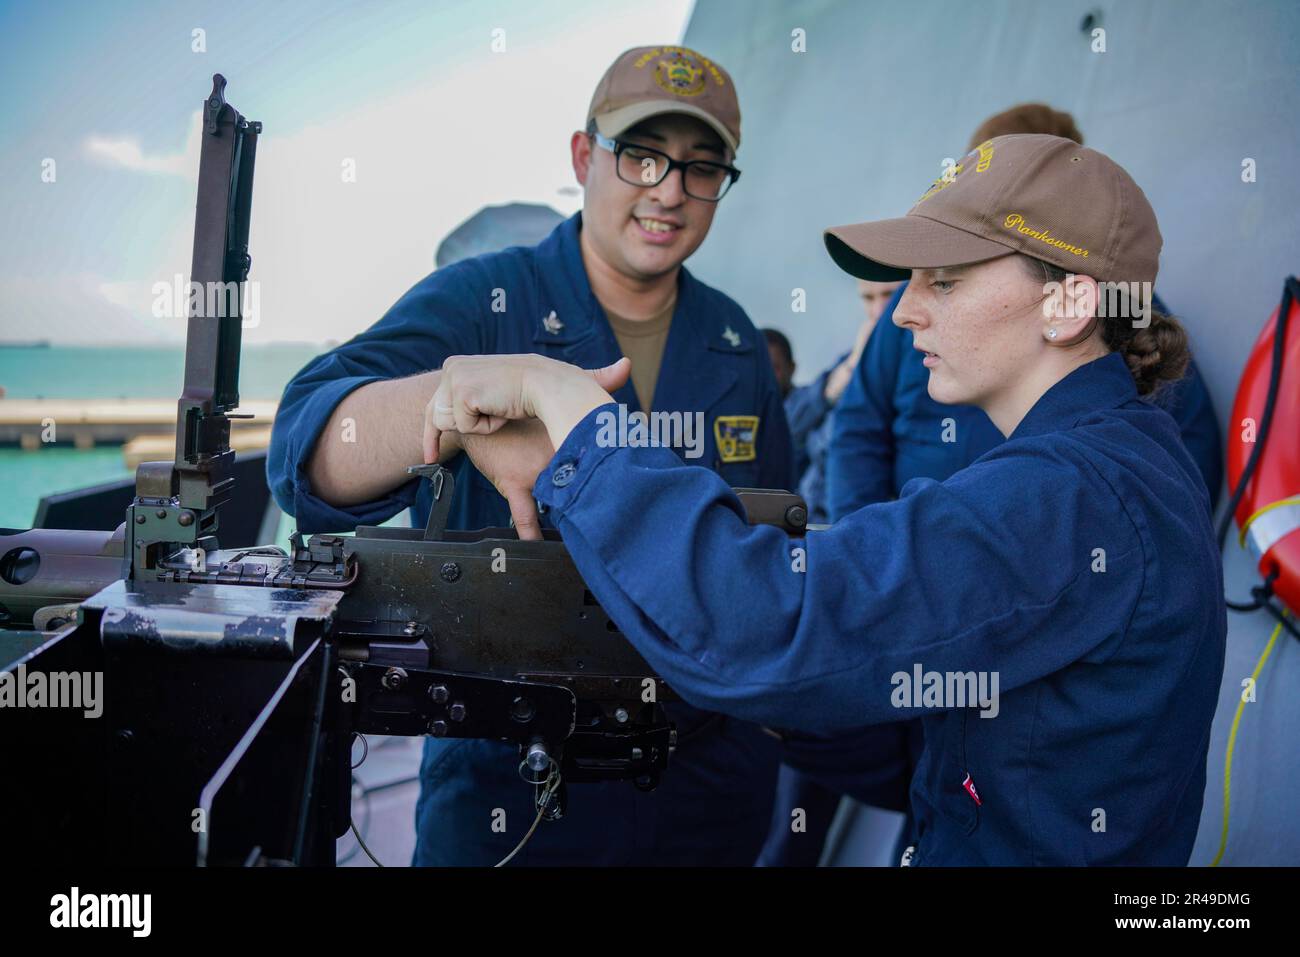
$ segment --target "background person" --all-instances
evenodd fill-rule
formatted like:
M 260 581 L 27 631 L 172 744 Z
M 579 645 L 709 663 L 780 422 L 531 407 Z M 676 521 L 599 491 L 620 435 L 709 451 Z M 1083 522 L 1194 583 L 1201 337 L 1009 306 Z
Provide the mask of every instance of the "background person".
M 831 439 L 833 411 L 853 375 L 867 341 L 900 283 L 855 280 L 866 317 L 861 323 L 852 349 L 840 357 L 810 384 L 786 391 L 785 410 L 791 428 L 798 490 L 808 506 L 809 523 L 829 524 L 825 467 Z M 822 855 L 824 842 L 839 807 L 844 788 L 820 783 L 782 761 L 779 771 L 771 828 L 756 866 L 816 866 Z M 764 329 L 780 382 L 782 357 L 789 356 L 789 375 L 794 369 L 791 347 L 785 336 L 773 329 Z M 889 806 L 905 806 L 906 790 L 896 790 L 884 797 L 873 792 L 873 800 Z M 851 782 L 860 794 L 869 792 L 867 784 L 859 779 Z M 784 346 L 773 346 L 775 336 Z M 797 812 L 798 829 L 794 824 Z
M 824 463 L 830 435 L 829 414 L 841 396 L 852 375 L 867 339 L 899 283 L 880 283 L 858 280 L 859 295 L 867 318 L 860 326 L 852 349 L 842 355 L 809 385 L 795 388 L 793 378 L 797 367 L 789 339 L 780 331 L 771 327 L 762 329 L 778 384 L 785 403 L 786 416 L 791 430 L 797 488 L 808 504 L 810 522 L 826 523 Z

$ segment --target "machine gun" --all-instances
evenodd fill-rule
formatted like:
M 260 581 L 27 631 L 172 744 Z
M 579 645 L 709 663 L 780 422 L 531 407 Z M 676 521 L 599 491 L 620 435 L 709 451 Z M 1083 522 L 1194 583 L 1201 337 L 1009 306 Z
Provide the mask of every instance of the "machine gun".
M 350 824 L 350 756 L 355 735 L 369 733 L 494 739 L 518 745 L 520 776 L 534 788 L 539 817 L 561 816 L 567 785 L 614 779 L 652 790 L 669 763 L 677 734 L 662 705 L 675 698 L 587 591 L 557 532 L 547 530 L 542 541 L 519 541 L 510 529 L 448 530 L 445 525 L 455 485 L 451 472 L 433 464 L 408 470 L 432 484 L 433 506 L 425 529 L 361 526 L 351 535 L 292 533 L 289 547 L 220 548 L 220 511 L 233 495 L 230 421 L 237 413 L 241 321 L 238 305 L 250 268 L 248 237 L 256 143 L 262 129 L 224 101 L 225 78 L 218 75 L 205 103 L 191 284 L 210 295 L 191 295 L 183 392 L 178 402 L 174 461 L 141 463 L 126 519 L 114 532 L 0 529 L 0 739 L 7 781 L 0 789 L 0 821 L 9 824 L 6 851 L 48 862 L 136 864 L 333 864 L 335 841 Z M 803 502 L 789 493 L 738 489 L 750 517 L 800 533 L 807 521 Z M 101 715 L 57 704 L 58 689 L 92 688 L 102 679 Z M 217 316 L 203 314 L 214 286 L 234 307 Z

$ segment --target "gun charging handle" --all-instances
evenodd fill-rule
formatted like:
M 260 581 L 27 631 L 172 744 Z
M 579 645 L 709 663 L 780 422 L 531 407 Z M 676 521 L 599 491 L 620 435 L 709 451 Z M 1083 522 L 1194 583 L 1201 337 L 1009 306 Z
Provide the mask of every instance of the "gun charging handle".
M 455 478 L 451 471 L 436 463 L 429 463 L 406 468 L 408 474 L 426 478 L 431 482 L 433 503 L 432 503 L 424 535 L 424 541 L 439 541 L 443 539 L 451 504 L 455 489 Z

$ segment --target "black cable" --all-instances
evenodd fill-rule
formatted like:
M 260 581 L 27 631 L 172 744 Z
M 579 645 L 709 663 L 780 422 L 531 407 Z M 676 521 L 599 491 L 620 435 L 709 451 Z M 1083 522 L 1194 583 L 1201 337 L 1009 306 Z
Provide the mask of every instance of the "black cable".
M 1270 428 L 1278 391 L 1290 309 L 1293 301 L 1300 297 L 1300 283 L 1295 276 L 1289 276 L 1285 282 L 1275 330 L 1269 384 L 1258 437 L 1220 522 L 1216 535 L 1218 550 L 1222 553 L 1233 517 L 1261 456 Z M 1251 589 L 1253 601 L 1246 603 L 1235 602 L 1225 597 L 1226 608 L 1239 613 L 1246 613 L 1264 609 L 1274 616 L 1295 638 L 1300 639 L 1300 630 L 1272 603 L 1273 583 L 1281 571 L 1275 567 L 1261 584 Z
M 1250 590 L 1254 600 L 1249 603 L 1237 603 L 1225 598 L 1225 602 L 1228 608 L 1234 611 L 1243 613 L 1256 611 L 1268 605 L 1273 595 L 1272 585 L 1280 573 L 1280 569 L 1274 568 L 1265 579 L 1262 585 L 1255 586 Z
M 1286 613 L 1271 602 L 1264 606 L 1268 612 L 1278 619 L 1279 623 L 1294 637 L 1300 641 L 1300 630 Z
M 360 760 L 351 766 L 352 771 L 358 768 L 367 760 L 369 753 L 369 743 L 367 739 L 363 734 L 353 731 L 353 739 L 359 739 L 363 745 L 363 754 Z

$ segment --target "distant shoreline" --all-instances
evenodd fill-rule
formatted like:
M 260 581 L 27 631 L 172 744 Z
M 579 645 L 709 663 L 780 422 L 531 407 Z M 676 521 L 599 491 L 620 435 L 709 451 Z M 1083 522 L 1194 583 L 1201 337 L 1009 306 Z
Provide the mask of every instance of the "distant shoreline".
M 98 349 L 139 349 L 143 348 L 177 350 L 182 351 L 186 348 L 184 340 L 169 342 L 113 342 L 109 343 L 81 342 L 59 343 L 57 348 Z M 311 341 L 287 341 L 260 343 L 243 342 L 240 349 L 310 348 L 325 350 L 331 350 L 340 344 L 339 340 Z M 8 341 L 0 340 L 0 349 L 9 348 L 21 349 L 36 348 L 51 348 L 56 346 L 49 340 L 18 340 Z

